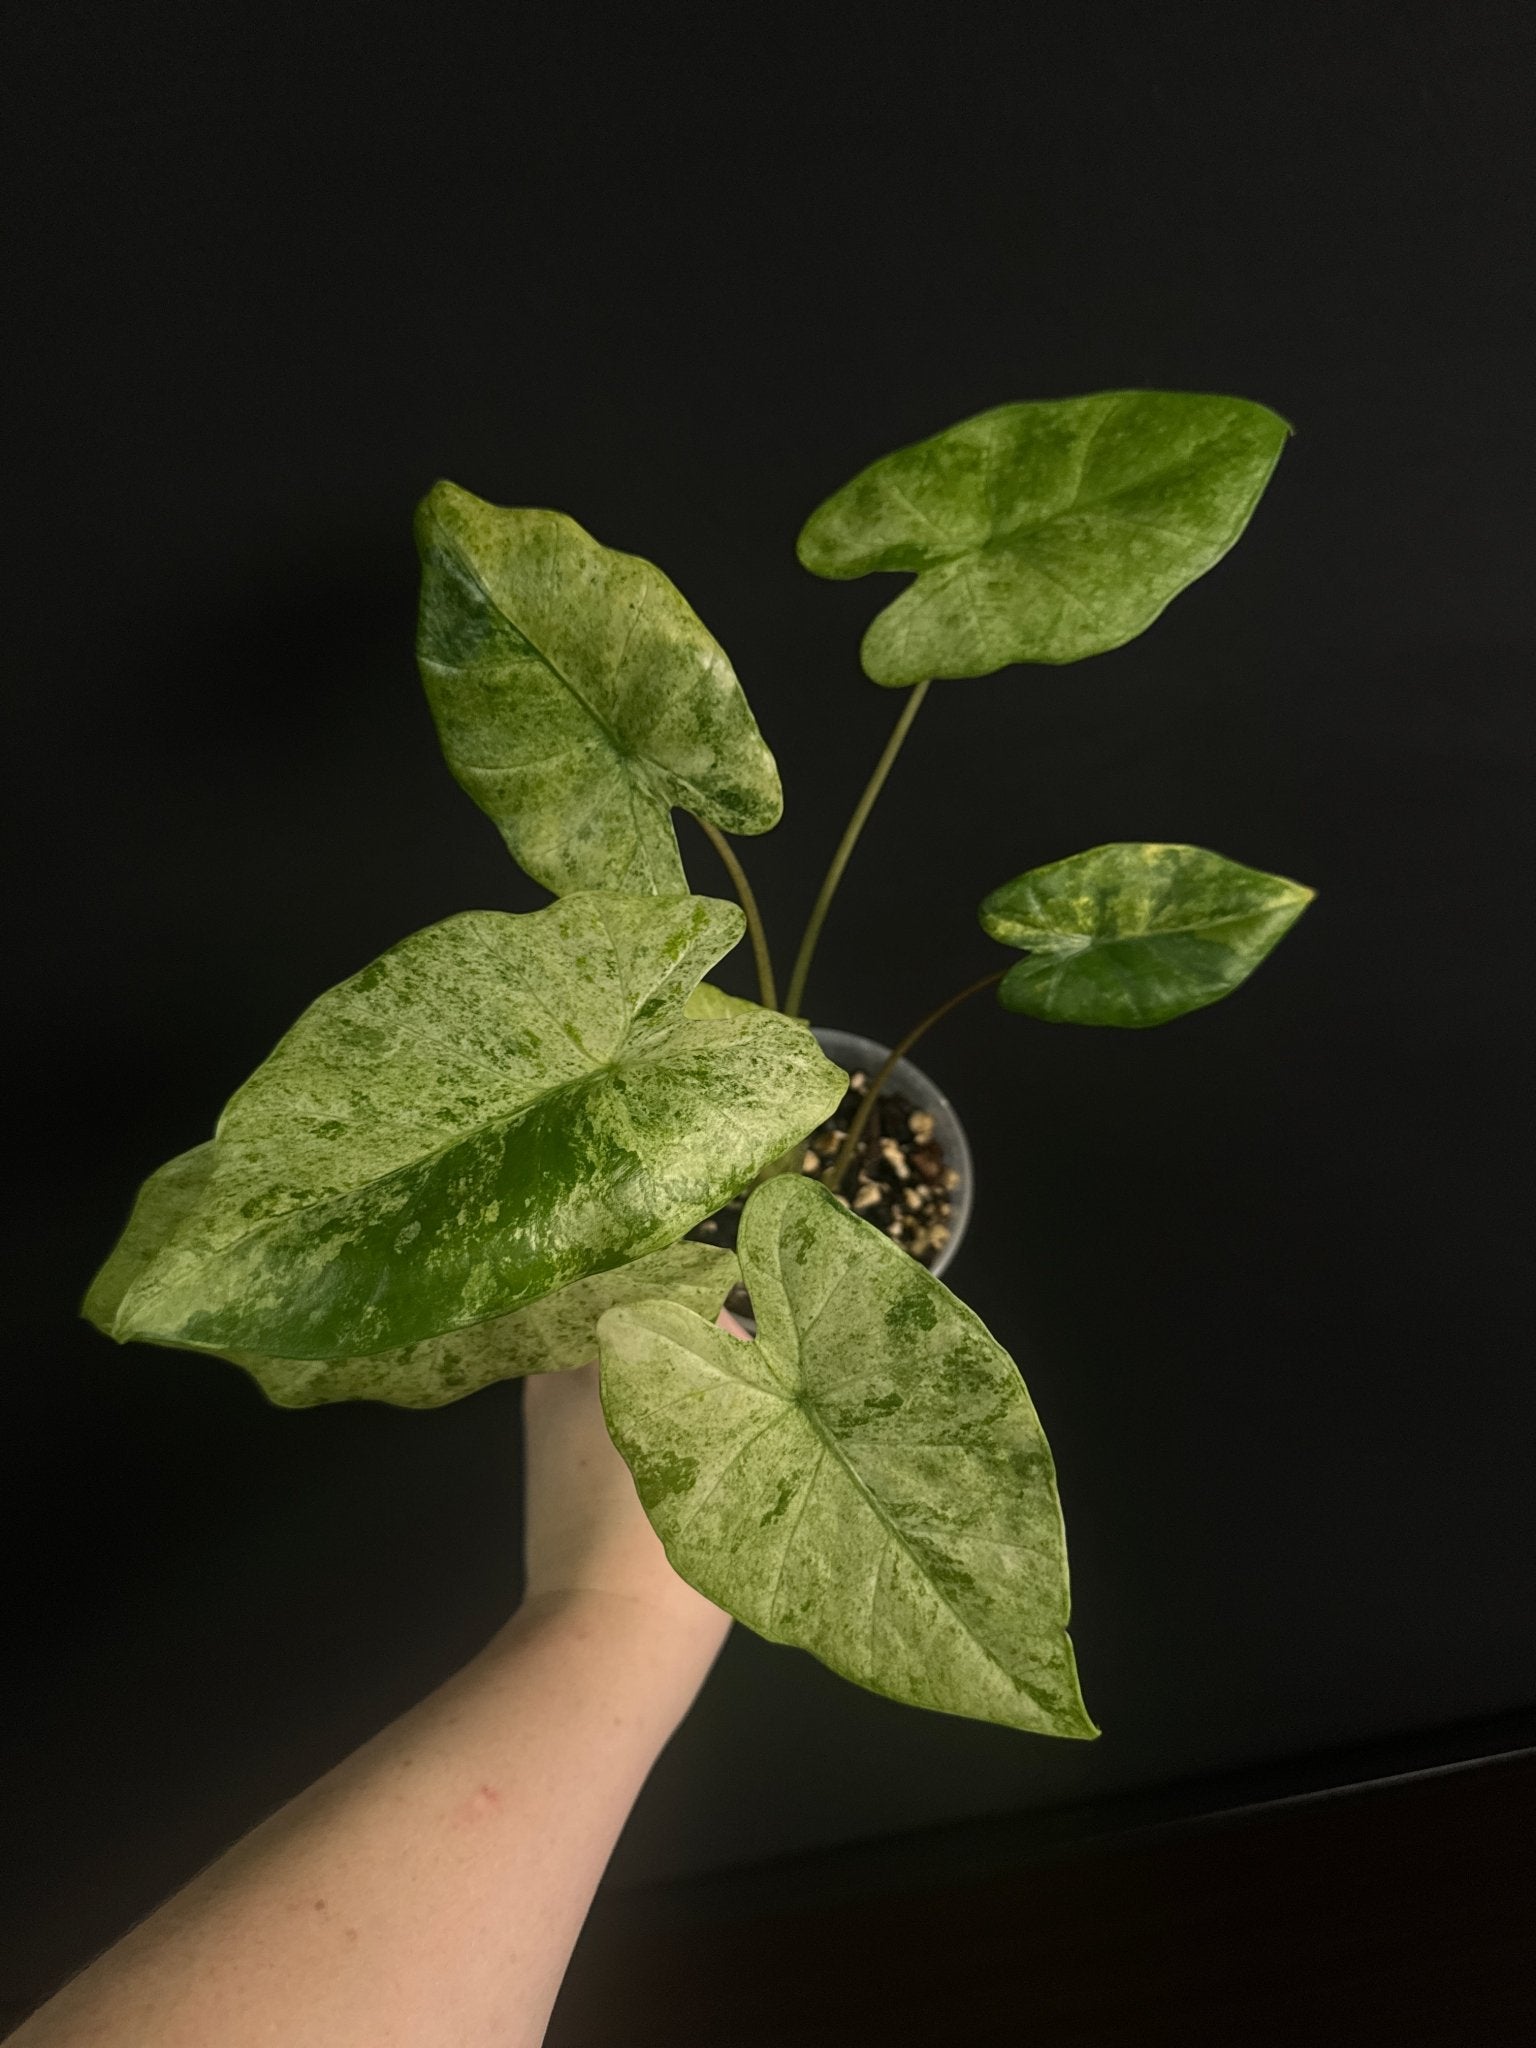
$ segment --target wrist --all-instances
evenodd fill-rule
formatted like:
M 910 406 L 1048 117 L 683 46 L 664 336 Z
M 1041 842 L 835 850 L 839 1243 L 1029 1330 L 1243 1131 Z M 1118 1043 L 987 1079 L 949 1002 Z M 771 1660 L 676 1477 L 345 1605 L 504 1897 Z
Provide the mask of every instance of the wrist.
M 576 1584 L 530 1589 L 497 1636 L 521 1640 L 533 1632 L 553 1631 L 574 1645 L 586 1647 L 599 1659 L 606 1655 L 616 1661 L 632 1661 L 636 1644 L 645 1645 L 657 1657 L 707 1670 L 730 1632 L 731 1617 L 680 1582 L 661 1592 L 603 1584 Z
M 728 1636 L 732 1618 L 687 1588 L 690 1603 L 601 1586 L 571 1586 L 530 1592 L 482 1653 L 488 1663 L 516 1669 L 519 1661 L 543 1647 L 577 1680 L 583 1699 L 611 1698 L 639 1720 L 652 1724 L 663 1742 L 692 1704 Z

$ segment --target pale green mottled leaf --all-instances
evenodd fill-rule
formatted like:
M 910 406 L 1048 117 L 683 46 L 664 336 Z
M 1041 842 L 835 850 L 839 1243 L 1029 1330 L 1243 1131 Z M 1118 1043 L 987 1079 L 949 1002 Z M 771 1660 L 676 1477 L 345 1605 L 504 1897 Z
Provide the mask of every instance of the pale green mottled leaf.
M 803 1026 L 770 1011 L 690 1021 L 682 1007 L 697 979 L 742 934 L 741 912 L 709 898 L 576 894 L 533 914 L 468 913 L 411 936 L 312 1005 L 223 1111 L 212 1148 L 197 1148 L 151 1199 L 171 1225 L 155 1256 L 120 1246 L 91 1293 L 112 1336 L 304 1361 L 366 1358 L 505 1315 L 571 1283 L 670 1246 L 832 1110 L 845 1083 Z
M 1313 890 L 1287 879 L 1243 866 L 1194 846 L 1134 842 L 1105 845 L 1023 874 L 992 892 L 980 906 L 980 920 L 990 936 L 1029 954 L 1004 977 L 998 995 L 1003 1007 L 1047 1021 L 1133 1028 L 1157 1025 L 1219 1000 L 1243 983 L 1313 899 Z
M 748 1345 L 670 1303 L 612 1309 L 599 1324 L 605 1414 L 648 1514 L 680 1575 L 765 1638 L 801 1646 L 859 1685 L 913 1704 L 1040 1732 L 1083 1737 L 1096 1733 L 1081 1701 L 1069 1637 L 1067 1559 L 1051 1454 L 1016 1367 L 974 1314 L 899 1247 L 806 1178 L 783 1175 L 756 1188 L 743 1212 L 738 1249 L 760 1334 Z
M 604 548 L 569 517 L 554 511 L 495 507 L 441 481 L 418 507 L 415 530 L 423 567 L 417 657 L 444 754 L 458 782 L 499 827 L 513 858 L 539 883 L 559 894 L 595 888 L 672 894 L 687 887 L 670 815 L 678 806 L 732 834 L 762 834 L 780 819 L 782 798 L 777 769 L 724 653 L 665 575 L 641 558 Z
M 300 1407 L 341 1400 L 372 1399 L 410 1407 L 432 1407 L 456 1400 L 494 1381 L 577 1368 L 597 1358 L 596 1324 L 609 1307 L 661 1296 L 713 1321 L 739 1274 L 734 1256 L 724 1249 L 684 1241 L 607 1272 L 591 1275 L 510 1314 L 372 1357 L 306 1362 L 235 1355 L 234 1362 L 250 1370 L 276 1405 Z
M 748 999 L 732 996 L 706 980 L 691 992 L 684 1006 L 684 1014 L 690 1018 L 703 1019 L 753 1013 L 761 1009 L 761 1005 Z
M 249 1371 L 275 1406 L 305 1407 L 343 1400 L 370 1399 L 413 1408 L 435 1407 L 464 1397 L 497 1380 L 579 1367 L 597 1356 L 596 1324 L 609 1306 L 660 1298 L 680 1303 L 713 1320 L 740 1272 L 732 1252 L 686 1240 L 623 1266 L 575 1282 L 520 1310 L 410 1345 L 362 1358 L 299 1360 L 228 1350 L 216 1353 Z M 120 1301 L 133 1281 L 160 1253 L 193 1206 L 196 1191 L 212 1168 L 213 1140 L 165 1164 L 143 1184 L 120 1242 L 88 1294 L 82 1313 L 98 1327 L 110 1333 Z
M 904 687 L 931 677 L 983 676 L 1014 662 L 1065 664 L 1117 647 L 1146 629 L 1177 593 L 1211 568 L 1242 534 L 1292 429 L 1272 410 L 1243 399 L 1177 392 L 1126 390 L 1001 406 L 876 461 L 825 502 L 809 519 L 797 544 L 803 565 L 822 576 L 847 579 L 876 571 L 914 571 L 917 580 L 872 622 L 861 647 L 865 672 L 879 684 Z

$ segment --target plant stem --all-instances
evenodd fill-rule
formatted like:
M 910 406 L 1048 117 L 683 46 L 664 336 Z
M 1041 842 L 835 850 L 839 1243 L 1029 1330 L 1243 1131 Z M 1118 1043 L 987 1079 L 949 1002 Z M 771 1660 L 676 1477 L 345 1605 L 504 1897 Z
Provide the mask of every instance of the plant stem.
M 858 1145 L 885 1084 L 901 1059 L 942 1018 L 973 995 L 1000 982 L 1007 970 L 1006 966 L 971 983 L 934 1008 L 900 1039 L 870 1083 L 838 1151 L 822 1174 L 823 1182 L 834 1192 L 839 1188 L 854 1160 Z
M 786 1014 L 798 1017 L 808 975 L 825 918 L 846 866 L 874 804 L 930 686 L 926 680 L 914 686 L 837 847 L 810 914 L 793 967 L 785 1004 Z
M 764 924 L 753 892 L 744 870 L 727 837 L 707 819 L 698 816 L 697 821 L 715 849 L 730 876 L 745 914 L 754 956 L 761 1004 L 771 1010 L 778 1010 L 777 989 Z

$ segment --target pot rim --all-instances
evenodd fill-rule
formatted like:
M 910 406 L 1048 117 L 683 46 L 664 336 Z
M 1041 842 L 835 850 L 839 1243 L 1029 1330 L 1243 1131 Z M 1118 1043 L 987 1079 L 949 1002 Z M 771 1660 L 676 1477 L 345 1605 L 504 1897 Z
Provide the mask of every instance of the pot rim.
M 958 1252 L 972 1216 L 975 1179 L 974 1162 L 964 1125 L 950 1100 L 924 1070 L 904 1056 L 894 1068 L 886 1085 L 899 1091 L 935 1118 L 936 1132 L 949 1162 L 962 1176 L 953 1194 L 949 1241 L 925 1270 L 939 1279 Z M 849 1071 L 862 1070 L 872 1074 L 883 1064 L 891 1048 L 874 1039 L 836 1027 L 811 1024 L 812 1034 L 829 1058 Z M 851 1062 L 827 1043 L 829 1039 L 854 1056 Z

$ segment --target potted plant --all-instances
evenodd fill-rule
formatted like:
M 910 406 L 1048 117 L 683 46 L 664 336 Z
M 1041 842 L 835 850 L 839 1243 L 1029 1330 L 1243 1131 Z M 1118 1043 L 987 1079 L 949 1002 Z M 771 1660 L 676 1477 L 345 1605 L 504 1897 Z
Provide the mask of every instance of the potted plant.
M 1001 1344 L 937 1277 L 969 1194 L 962 1133 L 904 1056 L 954 1005 L 992 988 L 1003 1012 L 1048 1022 L 1143 1029 L 1227 996 L 1311 900 L 1309 889 L 1187 845 L 1115 843 L 1003 879 L 979 907 L 983 933 L 1007 951 L 887 1050 L 813 1031 L 803 1017 L 817 941 L 865 819 L 933 684 L 1027 662 L 1072 663 L 1128 642 L 1229 549 L 1246 526 L 1291 428 L 1263 405 L 1221 396 L 1131 390 L 999 407 L 873 463 L 816 510 L 798 539 L 801 562 L 822 577 L 901 571 L 914 578 L 867 629 L 862 666 L 902 707 L 816 898 L 781 1002 L 764 926 L 731 838 L 770 830 L 782 811 L 778 771 L 725 654 L 665 575 L 550 510 L 497 508 L 443 482 L 419 506 L 421 674 L 448 765 L 552 902 L 530 913 L 466 912 L 411 935 L 312 1004 L 224 1108 L 212 1137 L 151 1175 L 83 1310 L 108 1335 L 207 1352 L 240 1364 L 282 1406 L 364 1398 L 430 1408 L 502 1378 L 574 1367 L 600 1353 L 604 1414 L 677 1571 L 755 1631 L 806 1649 L 858 1684 L 915 1704 L 1060 1736 L 1093 1736 L 1068 1641 L 1068 1568 L 1051 1454 L 1018 1371 Z M 690 891 L 672 823 L 674 809 L 692 813 L 721 857 L 741 906 Z M 760 1000 L 726 996 L 703 977 L 747 932 Z M 734 1286 L 749 1296 L 756 1341 L 742 1342 L 714 1320 Z

